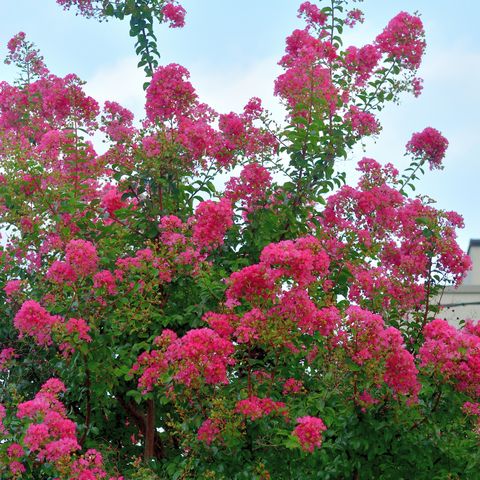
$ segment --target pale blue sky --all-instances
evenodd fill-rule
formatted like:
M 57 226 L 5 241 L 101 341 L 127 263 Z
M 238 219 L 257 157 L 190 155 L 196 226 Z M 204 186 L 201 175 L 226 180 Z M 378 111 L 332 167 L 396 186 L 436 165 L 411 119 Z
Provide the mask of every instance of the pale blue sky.
M 424 94 L 418 99 L 404 98 L 400 107 L 393 105 L 385 110 L 381 117 L 384 129 L 376 144 L 368 146 L 365 154 L 382 162 L 391 161 L 401 168 L 405 166 L 403 156 L 404 146 L 412 133 L 430 125 L 441 130 L 451 143 L 443 172 L 431 172 L 422 182 L 420 191 L 435 198 L 441 208 L 457 211 L 465 216 L 466 228 L 460 234 L 460 243 L 466 249 L 470 238 L 480 238 L 480 209 L 478 200 L 480 187 L 480 155 L 478 146 L 480 135 L 480 98 L 478 91 L 480 84 L 480 32 L 478 25 L 480 2 L 476 0 L 453 2 L 449 0 L 368 0 L 361 6 L 365 11 L 367 20 L 365 24 L 349 33 L 347 43 L 360 44 L 370 41 L 398 11 L 420 12 L 426 27 L 428 48 L 421 74 L 425 79 Z M 282 55 L 285 37 L 300 24 L 295 16 L 300 0 L 183 0 L 183 4 L 188 11 L 186 28 L 178 30 L 157 28 L 164 63 L 176 62 L 184 65 L 192 72 L 192 80 L 202 99 L 221 111 L 238 110 L 252 96 L 261 96 L 276 115 L 282 116 L 271 93 L 273 80 L 279 71 L 276 62 Z M 87 82 L 86 90 L 100 100 L 110 99 L 119 101 L 141 116 L 143 107 L 142 76 L 135 68 L 132 39 L 128 38 L 128 25 L 123 22 L 98 23 L 63 11 L 53 0 L 15 0 L 3 2 L 0 23 L 0 55 L 4 57 L 6 41 L 19 31 L 25 31 L 41 50 L 50 69 L 57 74 L 76 73 Z M 356 152 L 344 165 L 352 180 L 354 167 L 362 152 Z M 0 79 L 11 80 L 13 73 L 12 69 L 1 64 Z

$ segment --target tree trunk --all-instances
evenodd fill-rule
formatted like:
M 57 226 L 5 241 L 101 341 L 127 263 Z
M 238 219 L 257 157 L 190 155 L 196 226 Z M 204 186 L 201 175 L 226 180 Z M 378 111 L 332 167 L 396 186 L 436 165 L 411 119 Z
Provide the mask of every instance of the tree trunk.
M 147 407 L 144 438 L 145 436 L 144 455 L 144 460 L 147 461 L 153 458 L 155 453 L 155 407 L 153 399 L 149 399 L 147 402 Z

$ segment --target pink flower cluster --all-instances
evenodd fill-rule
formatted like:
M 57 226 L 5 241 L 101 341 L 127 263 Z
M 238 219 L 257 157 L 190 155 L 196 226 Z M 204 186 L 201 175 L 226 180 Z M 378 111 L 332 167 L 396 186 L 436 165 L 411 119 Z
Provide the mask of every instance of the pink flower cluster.
M 81 80 L 75 75 L 70 74 L 62 78 L 51 75 L 40 78 L 22 87 L 12 86 L 5 82 L 0 82 L 0 126 L 6 135 L 12 135 L 12 141 L 19 142 L 29 151 L 41 153 L 45 148 L 41 141 L 45 134 L 61 136 L 61 131 L 67 125 L 71 126 L 70 120 L 74 118 L 79 128 L 84 128 L 89 131 L 96 125 L 96 118 L 99 112 L 98 102 L 84 93 Z M 60 165 L 70 173 L 81 165 L 72 165 L 72 153 L 65 159 L 56 159 L 55 167 Z M 22 142 L 22 138 L 26 139 L 31 138 L 34 142 Z M 24 121 L 26 117 L 29 121 Z
M 239 344 L 253 344 L 271 347 L 273 344 L 295 350 L 291 342 L 305 334 L 312 335 L 317 332 L 326 337 L 331 335 L 342 319 L 339 310 L 332 306 L 319 308 L 310 297 L 307 289 L 313 285 L 323 284 L 327 289 L 330 260 L 319 240 L 313 237 L 305 237 L 292 241 L 284 241 L 266 246 L 260 256 L 260 263 L 251 265 L 231 274 L 227 282 L 226 301 L 227 313 L 208 313 L 203 317 L 213 330 L 223 337 L 232 339 Z M 250 304 L 251 309 L 236 315 L 232 309 L 246 303 Z
M 57 0 L 57 3 L 62 6 L 66 10 L 71 8 L 76 7 L 81 15 L 88 17 L 93 17 L 98 13 L 97 8 L 98 10 L 98 0 Z
M 106 101 L 104 107 L 104 112 L 102 116 L 102 126 L 100 130 L 106 133 L 114 142 L 125 142 L 129 140 L 136 131 L 133 125 L 134 116 L 132 112 L 115 102 Z
M 5 435 L 9 433 L 3 423 L 4 420 L 6 416 L 6 411 L 5 407 L 1 404 L 0 405 L 0 434 Z
M 480 396 L 480 325 L 468 322 L 461 331 L 444 320 L 436 319 L 426 325 L 423 332 L 424 336 L 424 342 L 419 352 L 422 367 L 431 367 L 449 381 L 453 382 L 459 390 L 464 391 L 477 398 Z
M 405 68 L 415 69 L 419 68 L 426 45 L 424 38 L 425 34 L 422 22 L 418 16 L 414 16 L 405 12 L 401 12 L 393 18 L 381 34 L 377 36 L 376 43 L 382 51 L 400 62 Z
M 264 167 L 256 163 L 252 163 L 245 166 L 241 172 L 239 177 L 232 177 L 227 183 L 225 190 L 225 198 L 229 199 L 234 203 L 240 202 L 242 211 L 242 215 L 245 220 L 248 218 L 248 214 L 259 208 L 262 203 L 266 201 L 268 189 L 271 185 L 272 178 L 270 172 Z
M 289 109 L 297 115 L 306 117 L 309 109 L 318 109 L 327 111 L 329 113 L 334 113 L 337 107 L 338 99 L 338 91 L 332 82 L 329 74 L 329 70 L 321 66 L 307 66 L 300 62 L 295 63 L 276 79 L 274 93 L 284 100 Z
M 15 64 L 24 70 L 28 71 L 29 78 L 23 79 L 27 82 L 33 80 L 33 77 L 40 77 L 45 76 L 49 73 L 44 63 L 43 59 L 38 50 L 33 47 L 33 44 L 26 40 L 26 36 L 24 32 L 19 32 L 8 42 L 7 47 L 9 51 L 5 61 L 6 64 Z
M 61 285 L 65 285 L 72 284 L 77 281 L 78 277 L 75 271 L 70 264 L 64 261 L 59 261 L 55 260 L 51 265 L 46 274 L 46 278 L 52 282 Z
M 110 184 L 105 186 L 103 195 L 101 201 L 101 205 L 110 217 L 115 217 L 115 213 L 116 211 L 127 207 L 128 205 L 122 198 L 122 192 L 115 186 Z
M 399 330 L 392 327 L 385 328 L 383 319 L 378 315 L 356 306 L 352 306 L 347 309 L 347 317 L 345 325 L 338 331 L 334 342 L 351 357 L 354 362 L 363 367 L 363 371 L 368 372 L 371 382 L 379 385 L 383 381 L 397 394 L 409 396 L 412 401 L 416 401 L 421 387 L 417 377 L 418 373 L 413 355 L 406 350 L 402 335 Z
M 93 480 L 106 478 L 107 474 L 102 465 L 103 461 L 100 453 L 93 449 L 89 450 L 82 456 L 77 456 L 76 452 L 81 449 L 76 436 L 76 424 L 67 418 L 65 407 L 58 397 L 66 391 L 65 385 L 60 380 L 52 378 L 44 383 L 34 399 L 19 404 L 17 408 L 17 417 L 22 420 L 26 426 L 25 432 L 21 434 L 22 444 L 12 442 L 9 437 L 10 433 L 2 429 L 1 419 L 6 415 L 5 409 L 0 405 L 0 432 L 8 436 L 3 439 L 8 458 L 7 464 L 14 478 L 19 478 L 26 470 L 25 464 L 31 461 L 30 455 L 34 454 L 35 468 L 40 468 L 44 464 L 49 465 L 49 473 L 52 469 L 74 480 Z M 111 477 L 110 480 L 123 480 L 123 477 L 115 478 Z
M 363 23 L 364 21 L 364 17 L 363 12 L 359 9 L 353 9 L 347 13 L 347 16 L 345 20 L 345 24 L 352 28 L 358 23 Z
M 146 109 L 147 117 L 152 125 L 159 130 L 160 136 L 149 136 L 143 139 L 144 147 L 148 156 L 160 155 L 163 151 L 162 146 L 171 143 L 176 146 L 180 146 L 184 151 L 184 166 L 189 170 L 197 165 L 204 167 L 207 159 L 211 159 L 220 166 L 228 166 L 233 162 L 236 153 L 242 151 L 246 157 L 252 158 L 263 152 L 269 152 L 276 148 L 277 142 L 271 134 L 254 126 L 254 121 L 261 112 L 261 108 L 257 104 L 254 109 L 251 100 L 246 107 L 244 113 L 240 115 L 233 113 L 219 115 L 207 105 L 200 103 L 192 84 L 188 81 L 189 73 L 185 68 L 177 64 L 170 64 L 160 68 L 154 73 L 146 95 Z M 214 123 L 218 119 L 218 129 Z M 172 130 L 173 123 L 176 128 Z
M 146 111 L 148 119 L 152 122 L 176 119 L 189 114 L 195 106 L 197 98 L 194 88 L 191 83 L 187 80 L 190 75 L 187 69 L 177 64 L 170 64 L 158 69 L 154 74 L 146 93 Z
M 22 281 L 18 279 L 14 279 L 16 280 L 11 280 L 6 283 L 4 288 L 5 294 L 6 292 L 7 297 L 11 297 L 18 292 L 20 292 L 22 284 Z
M 71 240 L 66 246 L 65 250 L 66 254 L 65 258 L 68 265 L 70 265 L 75 272 L 80 277 L 84 277 L 93 274 L 97 269 L 99 260 L 95 246 L 89 241 L 79 239 L 77 240 Z
M 294 241 L 288 240 L 268 245 L 264 248 L 260 256 L 260 261 L 265 267 L 273 270 L 274 278 L 285 277 L 293 279 L 300 286 L 305 286 L 310 284 L 327 275 L 330 262 L 329 256 L 314 236 L 300 238 Z
M 24 439 L 25 446 L 30 450 L 37 453 L 37 458 L 42 462 L 58 462 L 69 457 L 80 448 L 76 438 L 76 425 L 66 417 L 66 409 L 58 398 L 59 394 L 67 391 L 62 382 L 57 379 L 49 379 L 42 387 L 33 400 L 18 404 L 17 418 L 26 418 L 34 421 L 27 427 Z
M 91 275 L 97 270 L 99 261 L 97 252 L 95 246 L 89 241 L 79 239 L 77 240 L 72 240 L 66 245 L 65 252 L 65 261 L 54 261 L 45 275 L 51 282 L 59 284 L 70 284 L 74 283 L 79 279 Z
M 15 475 L 21 478 L 20 475 L 25 472 L 25 466 L 20 462 L 21 458 L 25 456 L 25 450 L 21 445 L 16 443 L 11 443 L 7 449 L 7 453 L 9 465 L 10 472 L 15 476 Z
M 321 11 L 319 7 L 315 5 L 308 1 L 301 4 L 298 10 L 298 18 L 304 17 L 308 25 L 315 27 L 320 27 L 325 25 L 327 19 L 327 15 Z
M 355 85 L 358 87 L 363 86 L 365 83 L 371 76 L 377 66 L 382 55 L 378 48 L 373 45 L 368 44 L 360 48 L 353 46 L 347 47 L 344 61 L 347 71 L 355 75 Z
M 228 383 L 227 372 L 227 366 L 235 364 L 232 356 L 234 348 L 231 342 L 221 337 L 211 329 L 205 328 L 200 329 L 193 329 L 177 340 L 167 349 L 166 358 L 173 367 L 176 372 L 174 378 L 187 386 L 191 386 L 203 380 L 207 384 L 224 384 Z
M 311 335 L 317 332 L 324 336 L 329 336 L 338 325 L 341 317 L 338 309 L 334 306 L 319 308 L 314 303 L 305 289 L 296 288 L 282 294 L 278 299 L 278 303 L 268 311 L 269 315 L 281 322 L 284 322 L 285 327 L 293 322 L 292 328 L 293 332 L 298 329 L 302 332 Z
M 51 335 L 53 326 L 61 322 L 61 318 L 50 314 L 39 304 L 35 301 L 31 300 L 27 300 L 22 305 L 20 309 L 15 316 L 14 321 L 14 325 L 20 333 L 20 337 L 22 337 L 26 334 L 32 336 L 39 345 L 50 345 L 52 341 Z
M 303 381 L 292 378 L 288 378 L 285 382 L 283 386 L 283 392 L 282 390 L 283 395 L 289 395 L 302 393 L 304 390 Z
M 182 6 L 173 1 L 170 1 L 163 6 L 162 11 L 163 16 L 169 23 L 170 28 L 179 28 L 184 27 L 185 23 L 185 19 L 186 11 Z
M 104 16 L 105 3 L 101 0 L 56 0 L 58 4 L 62 6 L 66 11 L 72 8 L 76 8 L 79 14 L 88 18 L 95 17 L 100 18 Z M 169 0 L 165 2 L 160 3 L 162 17 L 160 22 L 168 22 L 170 28 L 182 28 L 185 24 L 185 17 L 186 13 L 185 9 L 174 0 Z M 154 8 L 158 7 L 156 4 Z
M 102 270 L 98 272 L 93 276 L 94 288 L 96 290 L 100 290 L 104 289 L 108 295 L 115 295 L 117 292 L 116 277 L 108 270 Z
M 351 106 L 349 110 L 345 116 L 345 120 L 350 123 L 352 130 L 356 135 L 361 136 L 366 136 L 378 134 L 380 130 L 380 125 L 378 121 L 373 114 L 361 110 L 355 106 Z
M 208 445 L 209 445 L 219 438 L 221 434 L 221 422 L 216 419 L 206 419 L 202 424 L 198 430 L 197 434 L 197 438 L 201 441 Z
M 81 341 L 87 342 L 91 342 L 92 340 L 89 334 L 90 328 L 84 319 L 78 318 L 80 319 L 70 318 L 65 325 L 65 329 L 66 333 L 70 335 L 74 335 Z
M 126 289 L 131 290 L 138 282 L 143 290 L 147 277 L 159 283 L 169 283 L 172 279 L 172 269 L 167 260 L 160 255 L 156 254 L 151 248 L 146 248 L 137 251 L 134 257 L 119 258 L 116 262 L 117 269 L 114 270 L 113 274 L 117 282 L 124 282 L 130 286 Z M 110 289 L 110 291 L 114 291 L 115 287 L 106 273 L 104 273 L 102 281 L 106 281 L 103 285 Z M 97 277 L 97 286 L 99 281 Z
M 243 415 L 253 421 L 272 414 L 279 414 L 288 418 L 288 411 L 285 403 L 272 400 L 271 398 L 261 398 L 254 396 L 250 396 L 249 398 L 238 401 L 235 408 L 235 412 Z
M 443 168 L 442 164 L 449 142 L 439 131 L 431 127 L 427 127 L 423 131 L 412 134 L 412 137 L 406 146 L 407 151 L 423 161 L 428 161 L 431 170 Z
M 222 198 L 219 202 L 208 200 L 200 203 L 197 207 L 193 218 L 192 237 L 194 244 L 199 248 L 208 251 L 223 244 L 225 235 L 228 229 L 232 227 L 233 223 L 233 213 L 230 201 L 226 198 Z
M 71 351 L 74 345 L 80 342 L 91 342 L 90 328 L 84 319 L 80 319 L 71 318 L 67 321 L 57 315 L 52 315 L 45 310 L 40 304 L 33 300 L 28 300 L 24 302 L 14 318 L 14 325 L 19 332 L 21 339 L 24 335 L 28 335 L 34 338 L 36 343 L 41 346 L 47 346 L 52 344 L 52 335 L 54 335 L 56 341 L 61 342 L 60 349 L 64 351 Z
M 424 277 L 428 274 L 431 251 L 435 253 L 435 268 L 443 272 L 457 283 L 462 279 L 470 265 L 469 259 L 457 244 L 455 229 L 463 224 L 461 217 L 451 212 L 439 211 L 417 199 L 407 199 L 393 186 L 397 181 L 398 172 L 389 165 L 382 167 L 374 160 L 364 158 L 358 167 L 363 173 L 357 188 L 346 186 L 329 197 L 321 221 L 333 245 L 337 245 L 336 250 L 328 253 L 335 258 L 351 257 L 350 252 L 358 251 L 360 245 L 375 253 L 376 263 L 366 260 L 364 256 L 358 256 L 356 261 L 349 261 L 346 265 L 351 274 L 349 296 L 351 300 L 370 309 L 388 308 L 393 302 L 402 310 L 407 311 L 423 303 L 426 294 Z M 421 217 L 438 234 L 428 237 L 423 234 L 425 224 L 418 221 Z
M 3 348 L 0 352 L 0 372 L 4 371 L 7 369 L 9 362 L 15 358 L 19 357 L 18 356 L 13 348 Z
M 314 449 L 320 447 L 322 443 L 322 434 L 327 428 L 321 419 L 317 417 L 307 416 L 297 418 L 297 425 L 293 431 L 293 435 L 297 438 L 301 446 L 304 451 L 312 453 Z
M 140 374 L 138 385 L 144 394 L 152 391 L 155 386 L 163 374 L 168 371 L 169 366 L 168 361 L 165 356 L 165 352 L 171 344 L 177 340 L 177 335 L 172 331 L 166 328 L 159 337 L 157 337 L 154 343 L 159 348 L 150 352 L 144 352 L 138 357 L 136 362 L 130 371 L 135 374 Z
M 293 114 L 308 117 L 307 112 L 314 111 L 333 113 L 338 109 L 339 93 L 330 76 L 328 67 L 323 65 L 322 62 L 332 63 L 337 57 L 336 48 L 328 41 L 324 41 L 313 36 L 306 30 L 296 30 L 287 38 L 286 55 L 278 62 L 286 71 L 276 79 L 274 93 L 282 99 Z
M 244 299 L 254 305 L 264 300 L 274 298 L 275 282 L 271 270 L 262 264 L 255 264 L 244 268 L 237 272 L 232 273 L 228 281 L 229 286 L 226 293 L 227 305 L 231 307 L 240 304 L 240 299 Z
M 132 367 L 132 372 L 140 374 L 139 385 L 144 393 L 150 391 L 160 380 L 161 375 L 169 369 L 173 372 L 175 381 L 188 387 L 195 388 L 204 383 L 212 385 L 228 383 L 227 372 L 227 366 L 235 364 L 232 356 L 234 348 L 231 342 L 212 330 L 207 328 L 189 330 L 183 337 L 178 338 L 175 333 L 169 330 L 165 330 L 155 343 L 161 348 L 149 352 L 145 352 L 138 357 L 136 364 Z

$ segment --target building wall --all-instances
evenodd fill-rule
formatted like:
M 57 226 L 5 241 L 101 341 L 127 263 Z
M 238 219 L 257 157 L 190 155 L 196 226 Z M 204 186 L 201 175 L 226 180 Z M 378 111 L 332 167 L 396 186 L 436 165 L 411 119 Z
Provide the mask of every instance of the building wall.
M 471 240 L 468 253 L 472 261 L 472 268 L 461 285 L 457 288 L 450 287 L 446 287 L 443 292 L 438 301 L 443 308 L 438 316 L 458 326 L 461 320 L 480 320 L 480 240 Z
M 470 286 L 466 285 L 462 285 L 456 289 L 452 287 L 446 287 L 439 300 L 440 305 L 444 307 L 438 315 L 439 318 L 445 319 L 454 325 L 459 326 L 461 320 L 480 320 L 480 285 L 476 285 Z

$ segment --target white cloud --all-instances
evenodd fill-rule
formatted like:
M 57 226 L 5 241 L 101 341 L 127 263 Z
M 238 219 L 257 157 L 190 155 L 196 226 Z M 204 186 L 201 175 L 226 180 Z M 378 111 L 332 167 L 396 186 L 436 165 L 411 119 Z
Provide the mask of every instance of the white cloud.
M 282 111 L 273 95 L 273 89 L 274 81 L 280 71 L 275 58 L 263 58 L 243 68 L 239 68 L 232 71 L 205 69 L 201 64 L 192 65 L 192 80 L 199 93 L 201 99 L 220 112 L 241 111 L 250 98 L 255 96 L 261 98 L 264 104 L 273 114 L 283 116 Z
M 187 67 L 191 73 L 191 82 L 196 89 L 201 101 L 207 103 L 219 112 L 241 111 L 250 98 L 256 96 L 261 98 L 265 106 L 278 118 L 283 118 L 283 112 L 273 94 L 273 83 L 280 70 L 276 63 L 276 59 L 266 58 L 253 63 L 246 68 L 233 71 L 207 68 L 201 64 L 195 64 Z M 99 101 L 111 100 L 116 101 L 133 111 L 136 115 L 142 117 L 145 97 L 142 87 L 145 81 L 145 77 L 141 69 L 137 68 L 137 60 L 133 55 L 123 58 L 115 64 L 101 67 L 88 81 L 86 87 L 87 93 Z
M 121 59 L 113 65 L 102 66 L 87 83 L 85 87 L 86 92 L 98 101 L 103 102 L 107 100 L 116 101 L 133 112 L 137 118 L 143 116 L 144 98 L 144 92 L 142 87 L 145 79 L 142 69 L 137 68 L 137 58 L 134 56 L 128 56 Z

